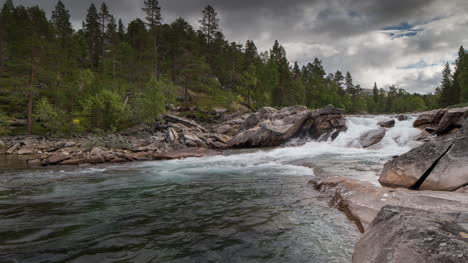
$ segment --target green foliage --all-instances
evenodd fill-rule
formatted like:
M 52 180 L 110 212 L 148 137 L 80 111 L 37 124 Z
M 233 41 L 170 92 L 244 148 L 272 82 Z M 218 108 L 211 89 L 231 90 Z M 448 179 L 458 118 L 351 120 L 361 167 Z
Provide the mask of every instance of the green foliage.
M 65 134 L 69 131 L 71 124 L 66 121 L 66 116 L 64 112 L 50 104 L 47 98 L 43 97 L 37 102 L 34 112 L 34 118 L 40 123 L 42 127 L 46 129 L 53 134 L 57 134 L 61 135 Z
M 167 103 L 165 94 L 170 94 L 173 89 L 173 84 L 167 81 L 159 81 L 154 78 L 152 78 L 145 86 L 144 90 L 137 99 L 136 106 L 136 110 L 135 114 L 140 121 L 147 122 L 152 122 L 158 119 L 160 115 L 165 112 L 166 104 Z
M 106 89 L 100 91 L 94 95 L 90 95 L 81 101 L 83 109 L 83 113 L 86 114 L 89 119 L 90 123 L 90 127 L 93 129 L 100 129 L 108 131 L 117 129 L 123 122 L 128 120 L 128 110 L 121 95 L 111 90 L 104 90 Z
M 411 94 L 392 86 L 387 92 L 374 85 L 373 89 L 363 89 L 354 82 L 350 72 L 328 74 L 321 60 L 317 58 L 301 67 L 298 63 L 291 64 L 287 58 L 285 49 L 276 40 L 271 50 L 259 54 L 254 42 L 250 39 L 243 45 L 226 40 L 219 26 L 219 15 L 211 5 L 202 9 L 199 32 L 182 17 L 170 24 L 162 23 L 162 12 L 158 0 L 144 0 L 145 21 L 136 18 L 127 25 L 110 13 L 111 8 L 104 3 L 98 9 L 91 3 L 83 20 L 83 29 L 74 31 L 71 25 L 70 14 L 63 2 L 59 0 L 48 21 L 45 12 L 38 7 L 15 6 L 7 0 L 0 13 L 0 109 L 7 117 L 37 121 L 36 125 L 27 125 L 54 134 L 72 133 L 101 130 L 106 132 L 121 129 L 142 122 L 153 122 L 165 111 L 166 104 L 178 104 L 189 107 L 194 106 L 206 111 L 219 107 L 235 110 L 247 107 L 255 109 L 265 106 L 281 107 L 302 104 L 312 108 L 319 108 L 332 104 L 351 113 L 380 113 L 424 110 L 468 101 L 468 60 L 461 46 L 454 73 L 446 70 L 438 93 L 425 95 Z
M 8 128 L 9 119 L 5 113 L 1 111 L 0 112 L 0 136 L 5 136 L 10 134 L 10 130 Z

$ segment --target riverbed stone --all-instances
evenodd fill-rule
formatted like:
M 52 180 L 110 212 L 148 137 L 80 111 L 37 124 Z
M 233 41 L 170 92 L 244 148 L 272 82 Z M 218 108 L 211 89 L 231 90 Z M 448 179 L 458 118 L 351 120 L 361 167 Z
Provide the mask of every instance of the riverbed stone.
M 213 150 L 204 148 L 186 148 L 179 150 L 171 151 L 163 153 L 157 153 L 153 154 L 153 159 L 156 160 L 171 160 L 175 159 L 192 158 L 197 158 L 209 156 L 221 155 L 222 153 L 218 151 Z
M 409 117 L 408 116 L 404 114 L 400 114 L 400 116 L 399 114 L 397 118 L 398 120 L 399 121 L 405 121 L 409 119 Z
M 413 187 L 438 159 L 442 157 L 453 143 L 453 140 L 433 140 L 414 149 L 409 152 L 395 158 L 385 164 L 380 176 L 379 181 L 383 186 L 392 187 L 400 187 L 409 188 Z
M 360 145 L 364 148 L 367 148 L 376 144 L 380 142 L 385 137 L 386 133 L 386 129 L 382 127 L 380 127 L 380 128 L 372 130 L 369 131 L 360 136 L 359 141 Z
M 468 107 L 465 108 L 457 108 L 448 110 L 440 121 L 438 126 L 436 130 L 436 134 L 440 135 L 449 132 L 451 129 L 456 128 L 461 128 L 462 126 L 464 114 L 468 112 Z
M 438 263 L 442 262 L 461 263 L 468 262 L 468 229 L 462 225 L 468 223 L 468 214 L 443 214 L 436 211 L 427 211 L 397 206 L 385 206 L 373 221 L 369 229 L 357 243 L 355 249 L 353 256 L 353 263 L 378 263 L 387 262 L 410 263 Z
M 47 158 L 47 164 L 51 165 L 55 165 L 60 163 L 71 158 L 71 156 L 58 152 L 60 153 L 55 153 L 51 155 Z
M 379 122 L 378 121 L 378 125 L 384 128 L 392 128 L 394 127 L 396 122 L 395 121 L 393 118 L 388 118 L 386 119 Z
M 442 109 L 437 109 L 439 110 L 435 110 L 421 113 L 415 121 L 414 123 L 414 127 L 423 127 L 429 125 L 437 125 L 443 117 L 447 111 L 448 110 Z

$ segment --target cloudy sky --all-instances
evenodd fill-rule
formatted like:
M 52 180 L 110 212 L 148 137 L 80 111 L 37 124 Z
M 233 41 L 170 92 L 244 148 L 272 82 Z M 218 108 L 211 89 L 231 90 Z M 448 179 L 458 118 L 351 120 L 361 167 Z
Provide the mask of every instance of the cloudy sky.
M 327 72 L 339 70 L 351 72 L 356 82 L 361 84 L 364 88 L 371 88 L 374 82 L 383 87 L 394 84 L 413 92 L 425 93 L 434 91 L 440 80 L 442 68 L 446 62 L 453 63 L 460 45 L 468 46 L 468 0 L 462 0 L 287 0 L 160 0 L 165 23 L 169 23 L 182 16 L 198 28 L 198 21 L 203 7 L 208 4 L 213 5 L 220 15 L 222 29 L 229 40 L 243 43 L 248 39 L 253 39 L 261 51 L 268 50 L 276 39 L 286 48 L 290 61 L 297 61 L 301 64 L 307 63 L 317 57 L 323 61 Z M 143 0 L 106 0 L 113 14 L 127 22 L 137 17 L 144 17 L 142 10 Z M 91 1 L 100 4 L 102 0 L 62 0 L 71 11 L 74 26 L 79 27 Z M 14 0 L 15 4 L 31 5 L 38 4 L 49 12 L 55 4 L 56 0 Z

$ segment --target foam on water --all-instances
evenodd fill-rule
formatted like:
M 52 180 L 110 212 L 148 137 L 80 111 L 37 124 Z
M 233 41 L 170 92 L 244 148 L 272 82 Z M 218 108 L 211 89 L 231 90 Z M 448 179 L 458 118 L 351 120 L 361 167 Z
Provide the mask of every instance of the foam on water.
M 319 142 L 311 141 L 299 146 L 295 146 L 295 142 L 280 148 L 262 150 L 246 153 L 235 153 L 229 155 L 158 162 L 150 162 L 135 164 L 141 168 L 147 169 L 151 174 L 167 178 L 178 176 L 190 177 L 210 173 L 218 174 L 233 173 L 246 175 L 250 174 L 258 176 L 264 174 L 310 176 L 314 175 L 313 169 L 306 167 L 317 167 L 334 175 L 356 177 L 360 179 L 367 180 L 377 184 L 377 176 L 385 162 L 390 160 L 392 156 L 403 154 L 419 144 L 413 139 L 420 134 L 420 130 L 413 127 L 413 123 L 416 117 L 412 116 L 406 121 L 399 121 L 395 119 L 395 127 L 389 129 L 381 142 L 367 149 L 363 149 L 359 143 L 359 138 L 368 131 L 379 128 L 378 122 L 389 117 L 383 116 L 373 116 L 369 117 L 348 117 L 346 121 L 348 130 L 342 133 L 333 141 Z

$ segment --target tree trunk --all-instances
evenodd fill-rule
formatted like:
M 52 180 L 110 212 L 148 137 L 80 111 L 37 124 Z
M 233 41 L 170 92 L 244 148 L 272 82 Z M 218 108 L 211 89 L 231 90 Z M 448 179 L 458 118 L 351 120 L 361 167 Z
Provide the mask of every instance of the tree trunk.
M 32 135 L 32 128 L 33 122 L 32 118 L 33 100 L 33 83 L 34 73 L 33 69 L 31 69 L 30 74 L 29 88 L 28 93 L 27 116 L 27 131 L 28 135 Z
M 185 78 L 186 78 L 185 83 L 186 81 L 185 85 L 184 92 L 184 103 L 187 104 L 188 104 L 188 88 L 190 76 L 190 75 L 187 71 Z
M 154 74 L 157 80 L 158 78 L 159 80 L 158 63 L 158 55 L 157 38 L 157 32 L 156 25 L 153 30 L 154 30 L 154 38 L 153 42 L 154 48 Z

